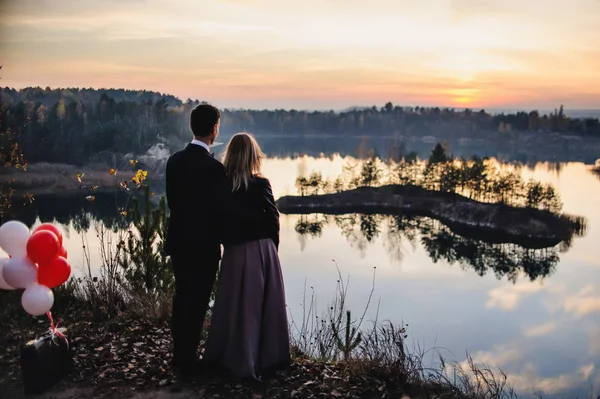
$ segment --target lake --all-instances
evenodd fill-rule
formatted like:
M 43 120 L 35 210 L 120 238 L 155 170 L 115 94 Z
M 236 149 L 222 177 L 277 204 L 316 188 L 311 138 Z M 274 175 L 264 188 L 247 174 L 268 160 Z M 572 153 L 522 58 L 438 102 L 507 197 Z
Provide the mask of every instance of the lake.
M 453 234 L 441 224 L 426 218 L 416 219 L 353 215 L 337 218 L 320 215 L 282 215 L 280 253 L 286 286 L 287 301 L 294 319 L 301 318 L 305 290 L 316 293 L 320 310 L 333 298 L 338 277 L 336 263 L 345 278 L 349 277 L 348 306 L 356 316 L 361 314 L 369 297 L 375 267 L 375 292 L 367 318 L 408 323 L 409 342 L 424 349 L 436 347 L 447 360 L 465 361 L 467 351 L 475 360 L 505 370 L 518 393 L 529 396 L 542 391 L 545 397 L 588 397 L 593 388 L 596 396 L 600 387 L 600 262 L 597 257 L 600 238 L 600 180 L 589 171 L 589 166 L 582 163 L 565 163 L 559 167 L 541 163 L 532 168 L 522 168 L 522 177 L 552 183 L 561 195 L 565 213 L 587 217 L 587 231 L 584 237 L 575 237 L 569 246 L 531 250 L 524 249 L 512 244 L 490 244 Z M 110 219 L 115 205 L 109 200 L 89 204 L 82 196 L 74 199 L 39 198 L 30 210 L 22 210 L 25 223 L 58 220 L 65 234 L 65 245 L 76 274 L 83 273 L 82 234 L 88 242 L 93 264 L 99 263 L 98 244 L 93 219 L 80 217 L 80 209 L 94 207 L 98 218 Z M 296 194 L 295 179 L 300 174 L 317 170 L 333 179 L 342 172 L 344 158 L 335 155 L 327 157 L 268 158 L 262 170 L 271 181 L 276 198 L 288 194 Z M 431 352 L 431 362 L 438 362 L 436 352 Z

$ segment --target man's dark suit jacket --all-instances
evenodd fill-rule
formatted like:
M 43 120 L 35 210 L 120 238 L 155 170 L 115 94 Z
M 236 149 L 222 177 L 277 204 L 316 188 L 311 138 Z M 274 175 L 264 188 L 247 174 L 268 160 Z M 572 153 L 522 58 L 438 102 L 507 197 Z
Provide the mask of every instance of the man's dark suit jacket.
M 225 180 L 225 170 L 222 164 L 211 155 L 204 147 L 194 144 L 188 144 L 186 148 L 172 155 L 167 162 L 166 171 L 166 193 L 168 205 L 170 209 L 170 218 L 165 245 L 165 252 L 169 255 L 180 255 L 185 256 L 191 253 L 198 254 L 200 258 L 208 261 L 219 260 L 221 256 L 220 242 L 222 218 L 222 207 L 219 203 L 219 192 Z

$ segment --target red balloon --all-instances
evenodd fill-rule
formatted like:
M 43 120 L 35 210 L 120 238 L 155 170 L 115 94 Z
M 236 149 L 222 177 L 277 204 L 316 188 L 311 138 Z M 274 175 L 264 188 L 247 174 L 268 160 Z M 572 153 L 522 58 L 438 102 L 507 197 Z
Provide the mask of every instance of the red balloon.
M 53 232 L 46 230 L 42 230 L 32 234 L 26 244 L 27 255 L 32 261 L 41 265 L 49 262 L 58 255 L 60 248 L 59 240 Z
M 66 259 L 67 258 L 67 254 L 68 254 L 65 248 L 63 247 L 61 247 L 59 251 L 58 255 Z
M 66 282 L 70 276 L 71 272 L 71 267 L 67 260 L 61 256 L 58 256 L 48 263 L 38 268 L 38 283 L 46 286 L 49 288 L 54 288 Z
M 41 231 L 45 230 L 53 232 L 57 237 L 61 246 L 62 246 L 63 242 L 63 238 L 62 234 L 58 228 L 54 225 L 50 223 L 43 223 L 34 230 L 33 233 L 38 232 L 36 231 Z

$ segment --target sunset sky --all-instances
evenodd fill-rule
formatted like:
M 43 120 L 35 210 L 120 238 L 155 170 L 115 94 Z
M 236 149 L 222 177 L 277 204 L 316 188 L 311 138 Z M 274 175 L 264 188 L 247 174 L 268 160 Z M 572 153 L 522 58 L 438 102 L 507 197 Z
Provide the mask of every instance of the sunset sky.
M 401 105 L 432 105 L 465 107 L 550 109 L 562 104 L 567 108 L 600 108 L 600 0 L 287 0 L 60 0 L 0 0 L 0 57 L 2 86 L 105 87 L 154 90 L 209 101 L 220 107 L 338 109 L 356 105 L 382 105 L 388 101 Z

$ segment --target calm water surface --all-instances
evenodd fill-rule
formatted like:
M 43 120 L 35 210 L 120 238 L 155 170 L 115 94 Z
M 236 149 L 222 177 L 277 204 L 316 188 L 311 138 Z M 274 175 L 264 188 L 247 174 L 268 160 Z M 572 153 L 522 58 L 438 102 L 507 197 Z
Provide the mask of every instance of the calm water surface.
M 451 360 L 464 361 L 468 350 L 474 360 L 505 369 L 517 391 L 527 396 L 542 391 L 545 397 L 588 397 L 593 390 L 594 397 L 600 394 L 600 263 L 598 256 L 600 240 L 600 182 L 583 163 L 569 163 L 559 171 L 540 163 L 534 170 L 524 169 L 521 175 L 554 184 L 562 197 L 565 212 L 587 217 L 587 235 L 575 238 L 565 253 L 560 247 L 528 252 L 513 245 L 489 245 L 453 235 L 439 224 L 427 219 L 400 222 L 413 226 L 398 234 L 398 223 L 390 218 L 373 217 L 360 219 L 360 215 L 336 221 L 319 215 L 299 216 L 282 214 L 280 255 L 284 272 L 288 304 L 295 319 L 301 319 L 305 285 L 313 287 L 320 307 L 324 309 L 332 298 L 337 280 L 336 261 L 343 275 L 350 278 L 348 306 L 356 314 L 362 313 L 371 289 L 374 266 L 376 270 L 375 295 L 369 316 L 374 319 L 379 299 L 378 318 L 408 323 L 409 341 L 423 348 L 439 347 L 442 355 Z M 271 180 L 276 197 L 296 193 L 294 182 L 298 174 L 319 170 L 326 176 L 336 177 L 342 170 L 344 159 L 335 156 L 327 158 L 268 159 L 262 172 Z M 82 239 L 74 227 L 77 223 L 64 221 L 65 243 L 73 266 L 83 266 Z M 486 257 L 471 254 L 471 261 L 454 262 L 460 254 L 461 243 L 477 247 Z M 86 233 L 94 264 L 98 264 L 98 247 L 93 226 Z M 538 266 L 531 268 L 513 267 L 503 271 L 506 259 L 524 263 L 524 259 L 534 260 Z M 52 209 L 45 209 L 42 219 L 52 218 Z M 479 270 L 469 264 L 479 265 Z

